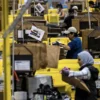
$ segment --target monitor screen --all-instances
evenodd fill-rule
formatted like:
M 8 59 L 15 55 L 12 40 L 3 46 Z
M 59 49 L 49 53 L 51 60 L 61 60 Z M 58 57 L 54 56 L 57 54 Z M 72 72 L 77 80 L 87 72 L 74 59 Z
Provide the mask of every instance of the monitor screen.
M 14 67 L 15 71 L 31 71 L 33 67 L 33 56 L 31 55 L 14 55 Z M 11 54 L 11 65 L 13 65 L 13 61 L 12 56 Z
M 21 31 L 23 30 L 18 30 L 17 33 L 17 41 L 18 43 L 22 43 L 25 42 L 23 43 L 30 42 L 35 42 L 38 41 L 28 35 L 27 32 L 30 32 L 30 30 L 25 30 Z

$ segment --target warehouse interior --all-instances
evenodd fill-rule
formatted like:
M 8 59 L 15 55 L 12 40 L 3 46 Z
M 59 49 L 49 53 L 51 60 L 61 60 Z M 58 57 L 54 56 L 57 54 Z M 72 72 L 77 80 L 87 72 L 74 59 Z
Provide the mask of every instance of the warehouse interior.
M 100 0 L 0 0 L 0 100 L 100 100 Z M 86 97 L 79 99 L 76 98 L 77 88 L 80 89 L 80 97 L 82 93 L 85 95 L 82 90 L 87 93 Z M 88 69 L 86 75 L 82 72 L 81 66 L 84 70 L 83 64 L 84 61 L 87 62 L 85 67 Z M 95 98 L 89 99 L 90 96 L 94 90 L 92 92 L 93 87 L 96 91 Z M 84 52 L 85 52 L 83 62 L 80 56 Z M 91 78 L 84 78 L 87 74 L 87 76 Z M 95 76 L 97 79 L 92 80 Z M 75 73 L 79 73 L 78 77 Z M 93 83 L 96 86 L 92 86 Z M 90 61 L 92 58 L 92 62 Z M 97 72 L 93 71 L 96 70 Z M 89 68 L 88 66 L 89 63 Z

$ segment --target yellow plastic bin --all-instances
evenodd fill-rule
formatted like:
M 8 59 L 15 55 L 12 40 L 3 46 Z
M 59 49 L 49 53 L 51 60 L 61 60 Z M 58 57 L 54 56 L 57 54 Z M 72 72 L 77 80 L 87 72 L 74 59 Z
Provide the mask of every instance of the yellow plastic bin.
M 48 14 L 57 14 L 58 12 L 58 10 L 56 9 L 48 9 Z
M 60 20 L 59 14 L 48 14 L 48 22 L 51 23 L 57 23 L 58 25 L 59 21 L 59 18 Z

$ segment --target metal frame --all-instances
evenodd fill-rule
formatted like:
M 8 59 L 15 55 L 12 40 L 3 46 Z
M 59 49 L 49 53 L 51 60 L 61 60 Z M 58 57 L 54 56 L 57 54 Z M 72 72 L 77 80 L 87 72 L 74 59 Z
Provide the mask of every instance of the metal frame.
M 10 61 L 9 63 L 10 59 L 9 60 L 10 53 L 10 49 L 9 36 L 7 36 L 7 37 L 3 39 L 3 45 L 4 43 L 3 48 L 3 60 L 4 74 L 4 100 L 11 100 L 11 77 L 10 79 L 11 76 L 10 71 L 11 73 L 10 69 L 11 71 L 10 65 Z M 2 29 L 3 33 L 5 29 L 6 30 L 8 27 L 8 0 L 2 0 Z
M 10 46 L 9 37 L 10 39 L 9 35 L 14 29 L 19 21 L 20 21 L 20 19 L 25 12 L 29 6 L 31 2 L 31 0 L 28 0 L 24 7 L 22 8 L 19 14 L 10 26 L 8 28 L 8 0 L 2 0 L 2 13 L 3 11 L 2 16 L 2 32 L 4 33 L 3 36 L 3 60 L 4 74 L 4 100 L 12 100 L 11 95 L 11 75 L 10 71 L 11 73 L 10 58 Z

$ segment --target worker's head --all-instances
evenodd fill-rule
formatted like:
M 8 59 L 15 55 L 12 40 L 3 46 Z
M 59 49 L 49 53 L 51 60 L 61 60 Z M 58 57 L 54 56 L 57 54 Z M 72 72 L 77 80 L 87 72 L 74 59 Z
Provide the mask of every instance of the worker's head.
M 56 5 L 56 8 L 60 10 L 64 8 L 63 7 L 61 3 L 60 3 Z
M 69 27 L 67 31 L 66 32 L 66 33 L 71 41 L 72 40 L 73 40 L 75 36 L 76 38 L 77 34 L 77 29 L 74 27 Z
M 94 2 L 93 1 L 89 1 L 89 7 L 93 7 L 94 6 Z
M 73 9 L 69 9 L 68 11 L 69 15 L 73 14 L 74 16 L 74 10 Z
M 77 11 L 78 9 L 78 7 L 77 6 L 73 6 L 72 9 Z
M 94 64 L 94 60 L 90 53 L 87 51 L 83 51 L 79 53 L 78 56 L 78 62 L 80 66 L 83 66 L 89 64 L 93 65 Z

